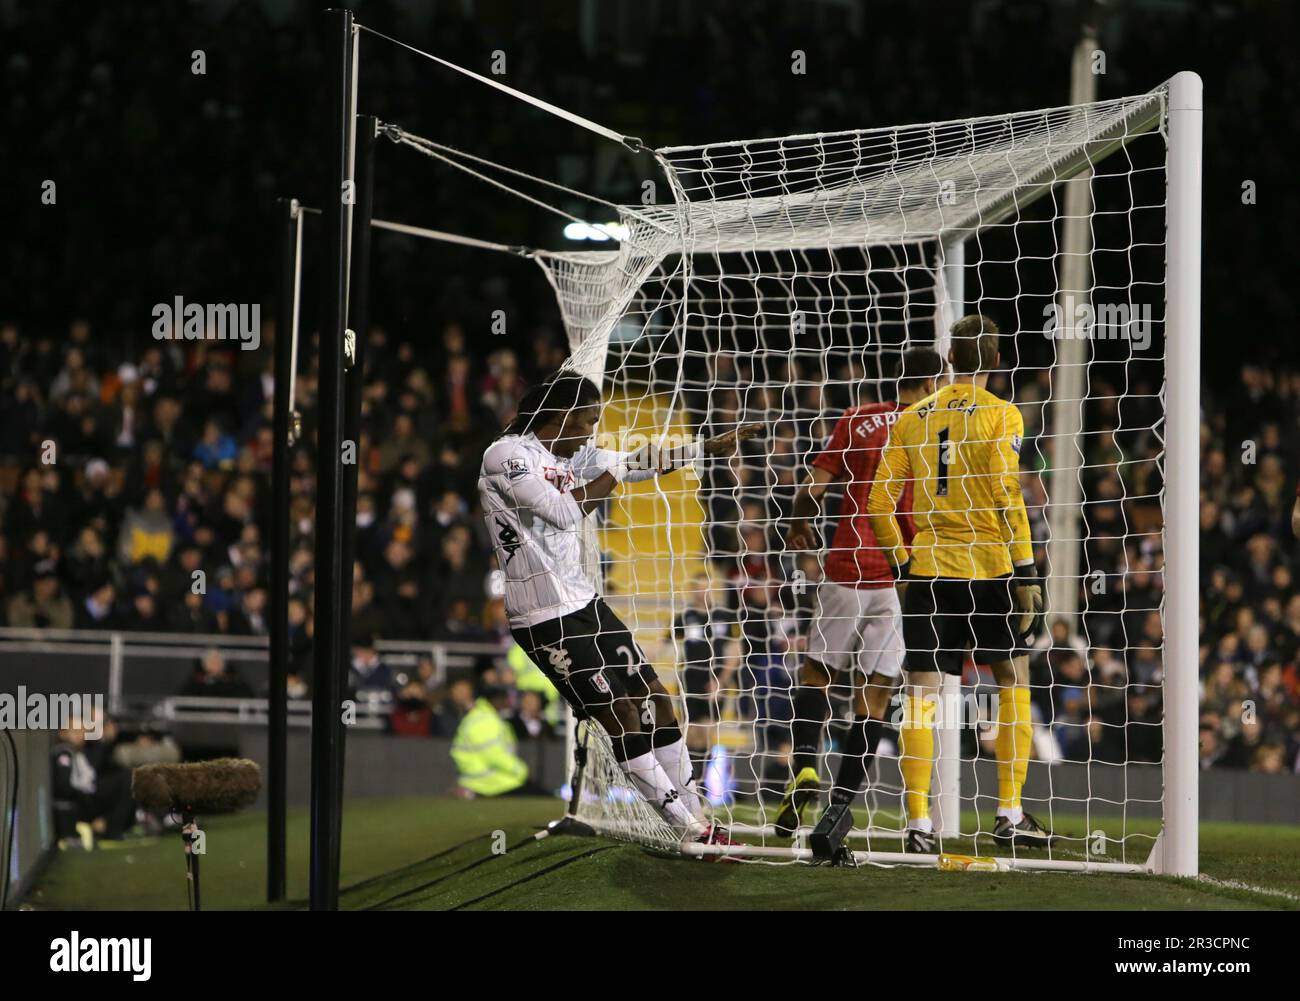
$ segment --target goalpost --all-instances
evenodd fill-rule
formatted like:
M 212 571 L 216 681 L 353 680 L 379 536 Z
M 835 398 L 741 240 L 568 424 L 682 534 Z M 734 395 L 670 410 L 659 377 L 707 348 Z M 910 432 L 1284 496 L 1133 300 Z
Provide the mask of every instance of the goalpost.
M 771 430 L 762 448 L 747 449 L 734 471 L 705 468 L 694 481 L 629 488 L 613 503 L 602 544 L 607 598 L 653 650 L 661 675 L 682 661 L 681 643 L 667 642 L 695 574 L 730 573 L 731 604 L 740 611 L 744 663 L 719 695 L 726 712 L 712 759 L 730 760 L 731 783 L 713 791 L 716 811 L 748 847 L 724 851 L 752 858 L 808 858 L 809 851 L 771 836 L 790 708 L 780 690 L 797 668 L 798 629 L 788 622 L 817 571 L 783 551 L 779 526 L 804 463 L 842 407 L 891 397 L 883 363 L 909 347 L 933 342 L 944 353 L 950 322 L 967 311 L 986 312 L 1003 326 L 1006 370 L 991 388 L 1021 406 L 1035 444 L 1021 455 L 1037 550 L 1076 551 L 1083 614 L 1063 621 L 1087 664 L 1102 650 L 1114 675 L 1035 679 L 1039 747 L 1069 743 L 1073 763 L 1034 762 L 1025 795 L 1064 835 L 1058 848 L 1006 860 L 1011 867 L 1196 873 L 1197 526 L 1199 191 L 1199 79 L 1184 73 L 1148 94 L 1076 107 L 901 128 L 661 149 L 655 153 L 675 197 L 670 204 L 619 207 L 628 236 L 617 252 L 536 255 L 556 290 L 569 331 L 575 369 L 603 380 L 620 432 L 666 429 L 704 435 L 757 419 Z M 992 811 L 989 773 L 961 743 L 971 692 L 950 678 L 941 705 L 935 803 L 936 831 L 985 852 Z M 647 806 L 630 795 L 605 740 L 595 739 L 576 816 L 602 832 L 676 851 L 671 833 Z M 1060 296 L 1062 184 L 1083 176 L 1093 191 L 1092 286 L 1075 301 Z M 858 861 L 928 861 L 900 854 L 897 764 L 882 757 L 854 834 Z M 1054 486 L 1090 511 L 1109 505 L 1123 523 L 1095 537 L 1046 539 Z M 1159 725 L 1163 732 L 1162 772 L 1128 757 L 1132 731 Z M 1062 337 L 1083 338 L 1083 380 L 1063 380 L 1053 368 Z M 1088 701 L 1123 700 L 1118 713 L 1057 714 L 1063 690 L 1077 687 Z M 1053 466 L 1054 443 L 1079 450 L 1072 492 Z M 1050 411 L 1076 407 L 1081 431 L 1055 443 Z M 1134 573 L 1162 582 L 1155 605 L 1129 586 Z M 1163 718 L 1138 715 L 1157 685 L 1163 688 Z M 1052 391 L 1081 381 L 1081 395 L 1063 400 Z M 686 845 L 686 853 L 722 853 Z
M 629 786 L 602 731 L 569 729 L 576 766 L 569 817 L 600 833 L 668 852 L 790 863 L 811 858 L 801 830 L 793 843 L 773 836 L 775 802 L 788 778 L 790 696 L 824 555 L 786 552 L 782 529 L 796 483 L 845 407 L 893 397 L 890 364 L 913 346 L 933 345 L 944 354 L 949 325 L 965 312 L 985 312 L 1003 328 L 1003 365 L 989 389 L 1019 406 L 1027 422 L 1021 474 L 1041 569 L 1049 580 L 1062 572 L 1045 561 L 1048 551 L 1077 555 L 1079 615 L 1063 619 L 1058 645 L 1035 659 L 1035 753 L 1025 790 L 1026 803 L 1063 837 L 1053 850 L 998 853 L 1005 868 L 1197 873 L 1197 487 L 1199 412 L 1200 78 L 1184 72 L 1149 93 L 1090 104 L 922 125 L 646 150 L 641 143 L 357 24 L 364 31 L 656 159 L 664 187 L 650 204 L 616 206 L 618 248 L 577 253 L 530 250 L 394 223 L 388 227 L 535 260 L 555 291 L 572 350 L 567 366 L 598 381 L 607 403 L 599 434 L 609 446 L 704 437 L 756 419 L 767 433 L 733 460 L 708 460 L 672 478 L 625 486 L 583 529 L 589 573 L 679 699 L 679 714 L 713 704 L 717 717 L 699 720 L 708 761 L 701 779 L 715 815 L 743 846 L 687 846 Z M 939 712 L 933 812 L 945 849 L 987 854 L 996 796 L 986 725 L 996 718 L 991 681 L 971 664 L 964 679 L 949 680 Z M 901 854 L 901 784 L 894 745 L 887 742 L 855 807 L 854 856 L 858 862 L 935 864 L 935 857 Z M 1085 177 L 1091 189 L 1090 288 L 1075 304 L 1062 294 L 1064 182 Z M 575 218 L 514 187 L 525 182 L 575 192 L 380 122 L 379 134 L 566 218 Z M 682 614 L 689 603 L 722 611 L 717 653 L 686 677 Z M 1055 469 L 1051 410 L 1077 407 L 1076 461 Z M 1048 538 L 1053 492 L 1079 498 L 1079 539 Z M 1083 337 L 1084 379 L 1061 380 L 1060 338 Z M 821 774 L 828 778 L 836 755 L 834 718 L 823 745 Z M 1057 386 L 1082 383 L 1080 396 L 1063 397 Z

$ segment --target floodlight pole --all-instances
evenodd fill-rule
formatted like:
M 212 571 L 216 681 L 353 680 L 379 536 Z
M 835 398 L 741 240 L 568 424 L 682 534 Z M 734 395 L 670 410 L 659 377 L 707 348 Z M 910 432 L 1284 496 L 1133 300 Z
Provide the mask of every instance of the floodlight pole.
M 342 750 L 341 691 L 342 652 L 342 478 L 341 451 L 343 408 L 344 334 L 347 296 L 349 211 L 353 200 L 351 151 L 353 106 L 353 17 L 351 11 L 332 9 L 326 12 L 325 49 L 329 71 L 327 95 L 329 102 L 328 187 L 322 202 L 326 245 L 323 311 L 319 337 L 319 370 L 315 544 L 314 661 L 312 727 L 310 899 L 311 910 L 337 910 L 341 831 L 341 807 L 338 785 Z
M 1186 70 L 1171 78 L 1168 94 L 1166 276 L 1166 404 L 1167 436 L 1165 462 L 1164 615 L 1164 824 L 1155 864 L 1156 871 L 1177 876 L 1198 875 L 1199 772 L 1198 729 L 1199 647 L 1200 303 L 1203 86 L 1198 74 Z
M 287 717 L 288 641 L 289 563 L 291 544 L 290 508 L 291 414 L 290 387 L 298 280 L 302 217 L 296 200 L 277 199 L 277 210 L 280 220 L 280 297 L 274 351 L 273 439 L 271 487 L 270 576 L 270 627 L 268 725 L 267 830 L 267 901 L 284 900 L 286 889 Z

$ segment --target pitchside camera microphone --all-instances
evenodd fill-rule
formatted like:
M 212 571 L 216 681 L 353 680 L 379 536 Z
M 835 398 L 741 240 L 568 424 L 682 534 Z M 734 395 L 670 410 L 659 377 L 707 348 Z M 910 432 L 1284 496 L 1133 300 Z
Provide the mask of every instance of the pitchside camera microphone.
M 261 788 L 260 769 L 255 762 L 245 759 L 225 758 L 202 762 L 173 764 L 169 763 L 148 764 L 136 768 L 132 774 L 132 796 L 142 806 L 180 814 L 183 824 L 181 835 L 185 848 L 187 877 L 191 910 L 201 911 L 200 868 L 203 834 L 198 825 L 197 816 L 234 812 L 254 802 Z
M 173 764 L 151 764 L 137 767 L 132 774 L 132 796 L 141 805 L 157 809 L 182 811 L 190 815 L 227 813 L 236 811 L 254 802 L 261 788 L 260 768 L 255 762 L 245 759 L 224 758 L 205 762 Z

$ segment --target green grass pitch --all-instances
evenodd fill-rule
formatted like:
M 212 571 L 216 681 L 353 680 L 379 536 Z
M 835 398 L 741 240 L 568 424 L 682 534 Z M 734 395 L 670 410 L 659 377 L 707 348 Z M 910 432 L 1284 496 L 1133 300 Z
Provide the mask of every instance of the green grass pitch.
M 345 806 L 341 908 L 355 910 L 738 909 L 1283 909 L 1300 910 L 1300 828 L 1207 823 L 1201 827 L 1201 879 L 1077 873 L 946 873 L 931 869 L 863 867 L 853 870 L 797 865 L 721 864 L 656 856 L 637 847 L 597 838 L 552 837 L 496 855 L 493 844 L 514 846 L 562 811 L 557 799 L 462 800 L 429 798 L 351 801 Z M 130 842 L 103 851 L 58 853 L 26 902 L 34 908 L 85 910 L 178 910 L 186 908 L 183 850 L 178 835 Z M 205 821 L 208 844 L 201 866 L 204 909 L 264 908 L 265 823 L 263 814 L 250 813 Z M 306 907 L 308 817 L 304 809 L 289 814 L 289 901 L 280 908 Z

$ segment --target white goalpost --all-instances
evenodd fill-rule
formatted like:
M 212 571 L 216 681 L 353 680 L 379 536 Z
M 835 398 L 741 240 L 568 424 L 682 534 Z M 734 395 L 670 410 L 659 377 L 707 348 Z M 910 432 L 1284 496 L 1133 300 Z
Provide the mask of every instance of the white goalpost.
M 693 440 L 759 421 L 765 433 L 730 459 L 703 460 L 678 476 L 625 485 L 582 527 L 587 571 L 677 699 L 715 820 L 729 829 L 738 846 L 686 844 L 630 786 L 602 729 L 569 727 L 576 767 L 569 816 L 601 834 L 671 853 L 776 863 L 810 861 L 808 816 L 793 840 L 775 836 L 773 812 L 790 774 L 791 699 L 840 502 L 833 492 L 820 517 L 821 551 L 789 552 L 783 538 L 794 490 L 845 408 L 894 398 L 893 363 L 914 346 L 945 351 L 952 322 L 977 311 L 1001 326 L 1003 364 L 988 389 L 1020 407 L 1026 426 L 1020 473 L 1040 568 L 1056 601 L 1031 672 L 1035 751 L 1024 789 L 1025 803 L 1059 834 L 1056 846 L 1031 851 L 994 848 L 996 686 L 979 663 L 944 683 L 930 808 L 945 851 L 998 856 L 999 868 L 1197 874 L 1198 520 L 1201 80 L 1184 72 L 1146 94 L 1063 107 L 923 125 L 648 149 L 637 141 L 407 46 L 402 47 L 654 158 L 664 181 L 650 204 L 605 204 L 617 218 L 617 249 L 577 252 L 532 250 L 389 221 L 377 227 L 531 258 L 554 290 L 570 343 L 569 367 L 599 384 L 605 403 L 599 434 L 610 445 Z M 888 728 L 865 787 L 853 804 L 852 857 L 859 863 L 935 865 L 937 857 L 902 852 L 903 794 L 896 735 Z M 387 138 L 569 219 L 521 185 L 578 193 L 385 124 Z M 828 779 L 838 758 L 849 692 L 845 678 L 835 680 L 819 770 Z M 1068 216 L 1083 211 L 1091 236 L 1083 250 L 1061 238 Z M 1090 198 L 1066 198 L 1063 186 L 1076 178 Z

